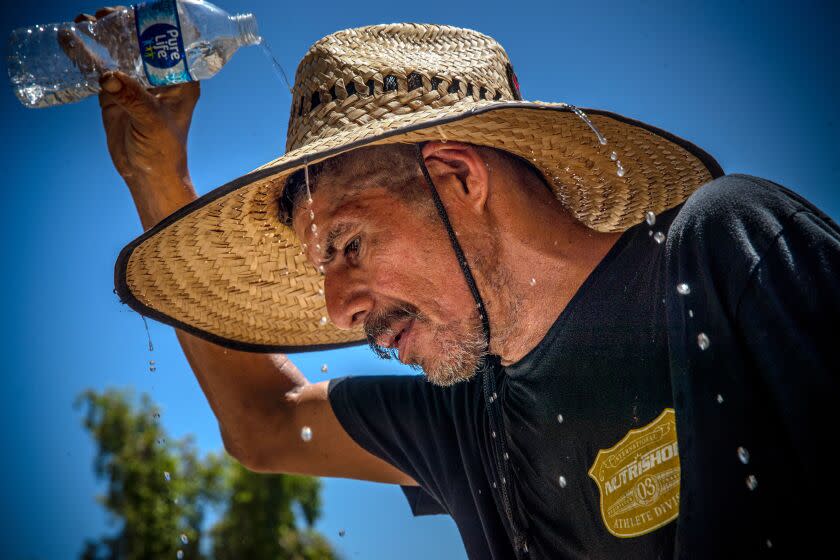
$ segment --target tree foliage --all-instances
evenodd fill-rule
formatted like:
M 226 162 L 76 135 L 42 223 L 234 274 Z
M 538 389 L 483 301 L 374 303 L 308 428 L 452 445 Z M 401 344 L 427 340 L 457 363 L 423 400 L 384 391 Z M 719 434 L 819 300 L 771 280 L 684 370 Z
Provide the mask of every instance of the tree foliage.
M 264 475 L 250 472 L 224 454 L 200 456 L 191 437 L 175 441 L 168 437 L 159 420 L 160 414 L 146 394 L 137 401 L 130 392 L 110 390 L 101 393 L 86 390 L 77 400 L 77 407 L 84 409 L 84 425 L 98 445 L 93 467 L 97 477 L 107 482 L 107 493 L 97 498 L 110 515 L 115 533 L 87 541 L 81 554 L 82 560 L 129 560 L 155 558 L 178 558 L 178 550 L 184 559 L 330 560 L 336 557 L 329 544 L 312 526 L 321 514 L 320 482 L 313 478 L 288 475 Z M 204 532 L 205 518 L 213 511 L 221 512 L 220 518 L 208 531 Z M 210 546 L 201 546 L 204 539 L 212 540 Z

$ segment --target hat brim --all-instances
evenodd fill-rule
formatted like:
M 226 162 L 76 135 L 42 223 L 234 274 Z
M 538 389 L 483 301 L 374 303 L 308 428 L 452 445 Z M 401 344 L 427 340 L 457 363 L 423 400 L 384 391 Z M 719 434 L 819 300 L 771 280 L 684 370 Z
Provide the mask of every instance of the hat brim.
M 367 145 L 447 139 L 500 148 L 532 161 L 569 210 L 589 228 L 618 233 L 641 221 L 647 211 L 659 213 L 680 203 L 704 183 L 724 173 L 714 158 L 693 144 L 655 127 L 605 111 L 585 110 L 608 141 L 603 146 L 588 126 L 564 104 L 500 101 L 473 101 L 440 108 L 430 108 L 356 126 L 327 138 L 318 139 L 202 196 L 169 216 L 125 246 L 115 264 L 115 285 L 121 301 L 142 314 L 228 348 L 254 352 L 296 352 L 328 349 L 365 343 L 362 330 L 340 330 L 327 321 L 321 274 L 306 261 L 294 232 L 280 221 L 277 201 L 288 176 L 303 167 Z M 623 176 L 617 175 L 616 156 L 625 170 Z

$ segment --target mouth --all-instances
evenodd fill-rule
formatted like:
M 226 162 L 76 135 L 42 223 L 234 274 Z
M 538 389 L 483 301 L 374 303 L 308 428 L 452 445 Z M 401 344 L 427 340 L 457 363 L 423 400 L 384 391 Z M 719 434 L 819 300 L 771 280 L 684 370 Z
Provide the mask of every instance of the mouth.
M 401 320 L 388 329 L 392 334 L 381 337 L 377 340 L 377 344 L 384 348 L 393 349 L 397 350 L 399 359 L 401 363 L 406 364 L 408 353 L 407 351 L 413 326 L 415 322 L 415 318 Z
M 365 331 L 370 348 L 382 359 L 397 359 L 404 364 L 413 365 L 408 360 L 410 353 L 409 344 L 414 345 L 417 334 L 414 329 L 415 321 L 422 320 L 420 313 L 410 305 L 405 304 L 394 308 L 370 315 L 365 325 Z
M 412 339 L 411 335 L 412 333 L 412 327 L 414 327 L 414 319 L 412 319 L 410 323 L 397 335 L 395 342 L 397 346 L 397 350 L 399 353 L 400 363 L 409 364 L 408 360 L 409 352 L 408 354 L 409 343 Z

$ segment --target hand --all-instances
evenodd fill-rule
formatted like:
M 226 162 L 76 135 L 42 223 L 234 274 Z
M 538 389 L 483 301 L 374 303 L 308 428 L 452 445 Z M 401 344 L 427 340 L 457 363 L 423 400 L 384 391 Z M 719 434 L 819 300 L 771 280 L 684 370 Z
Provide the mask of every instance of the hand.
M 140 82 L 121 72 L 105 72 L 100 79 L 101 90 L 99 98 L 109 151 L 116 169 L 131 187 L 150 188 L 165 181 L 175 181 L 190 185 L 187 163 L 186 141 L 194 109 L 200 94 L 199 82 L 194 82 L 147 90 Z M 93 16 L 81 14 L 74 19 L 75 23 L 92 22 L 122 8 L 102 8 Z

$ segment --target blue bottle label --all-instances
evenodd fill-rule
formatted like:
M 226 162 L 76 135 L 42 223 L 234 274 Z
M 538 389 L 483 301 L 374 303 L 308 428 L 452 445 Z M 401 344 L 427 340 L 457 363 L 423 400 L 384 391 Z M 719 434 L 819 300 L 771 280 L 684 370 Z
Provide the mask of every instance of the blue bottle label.
M 134 5 L 135 19 L 140 52 L 147 78 L 152 86 L 163 86 L 192 81 L 187 64 L 180 22 L 177 11 L 176 0 L 155 0 Z

